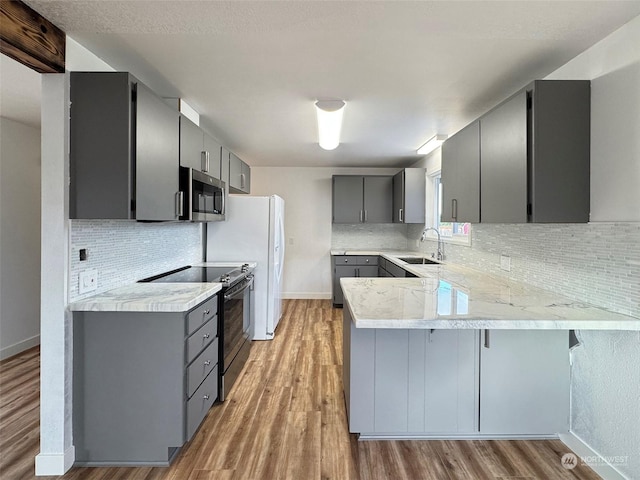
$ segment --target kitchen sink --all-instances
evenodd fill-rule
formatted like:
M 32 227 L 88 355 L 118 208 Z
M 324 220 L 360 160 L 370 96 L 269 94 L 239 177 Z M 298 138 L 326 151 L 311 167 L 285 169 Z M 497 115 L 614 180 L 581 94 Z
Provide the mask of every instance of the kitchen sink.
M 437 265 L 441 263 L 424 257 L 398 257 L 398 259 L 407 263 L 412 264 L 433 264 Z

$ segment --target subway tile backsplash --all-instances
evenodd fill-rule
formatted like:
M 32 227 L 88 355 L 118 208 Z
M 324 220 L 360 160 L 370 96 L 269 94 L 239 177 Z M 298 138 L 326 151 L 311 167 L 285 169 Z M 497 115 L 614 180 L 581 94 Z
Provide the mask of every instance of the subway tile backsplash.
M 153 223 L 145 223 L 122 220 L 70 220 L 70 263 L 69 298 L 70 302 L 160 273 L 203 260 L 203 226 L 198 223 L 175 223 L 171 222 Z M 78 287 L 80 271 L 96 269 L 98 273 L 98 287 L 96 291 L 80 295 Z M 80 262 L 79 251 L 82 247 L 88 249 L 88 260 Z
M 592 223 L 588 224 L 516 224 L 472 225 L 472 247 L 445 244 L 446 260 L 533 285 L 618 312 L 640 317 L 640 223 Z M 422 230 L 422 226 L 408 226 L 408 244 L 411 249 L 430 253 L 435 250 L 435 242 L 426 242 L 420 247 L 415 247 Z M 500 255 L 511 256 L 511 271 L 500 270 Z

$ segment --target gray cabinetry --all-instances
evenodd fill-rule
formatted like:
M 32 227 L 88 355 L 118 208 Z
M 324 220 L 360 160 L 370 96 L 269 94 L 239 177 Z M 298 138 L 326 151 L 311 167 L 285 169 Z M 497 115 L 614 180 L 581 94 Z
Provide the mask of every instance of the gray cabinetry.
M 74 407 L 73 432 L 77 464 L 82 465 L 167 465 L 182 445 L 192 437 L 218 394 L 218 337 L 217 295 L 187 313 L 139 312 L 74 312 L 74 356 L 73 401 Z
M 380 256 L 379 261 L 379 277 L 415 277 L 416 275 L 406 271 L 406 270 L 392 262 Z
M 344 277 L 378 277 L 379 266 L 378 265 L 378 256 L 333 256 L 333 303 L 335 307 L 343 304 L 343 296 L 342 289 L 340 285 L 340 279 Z
M 343 377 L 350 432 L 366 435 L 417 435 L 464 434 L 478 432 L 478 419 L 477 331 L 459 330 L 437 331 L 397 329 L 357 329 L 353 324 L 349 311 L 345 308 L 343 330 Z
M 425 220 L 426 185 L 425 168 L 407 168 L 396 174 L 393 178 L 393 215 L 392 219 L 394 223 L 415 223 L 424 224 Z
M 484 330 L 482 334 L 482 342 L 480 350 L 481 379 L 480 398 L 480 432 L 488 434 L 533 434 L 546 435 L 568 431 L 570 379 L 568 346 L 569 340 L 567 331 L 545 330 Z
M 134 77 L 125 72 L 71 72 L 70 166 L 70 218 L 97 219 L 177 220 L 179 215 L 176 204 L 179 187 L 179 114 Z
M 442 203 L 441 222 L 463 222 L 478 223 L 480 219 L 480 133 L 479 122 L 476 121 L 446 140 L 442 147 L 442 163 L 441 178 L 443 198 Z
M 212 137 L 182 114 L 180 117 L 180 165 L 206 173 L 215 178 L 221 179 L 221 145 Z
M 250 193 L 250 184 L 251 178 L 249 165 L 247 164 L 234 154 L 230 152 L 229 157 L 229 186 L 231 193 Z
M 333 223 L 343 223 L 347 224 L 362 223 L 392 223 L 392 207 L 393 181 L 391 176 L 347 176 L 339 175 L 333 177 Z

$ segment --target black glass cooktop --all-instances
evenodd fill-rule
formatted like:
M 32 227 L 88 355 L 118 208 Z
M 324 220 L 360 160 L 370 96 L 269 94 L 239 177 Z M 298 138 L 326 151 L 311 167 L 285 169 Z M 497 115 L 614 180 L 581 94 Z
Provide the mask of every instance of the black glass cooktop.
M 233 267 L 194 267 L 188 266 L 180 269 L 140 280 L 140 282 L 180 283 L 201 283 L 220 282 L 233 283 L 234 277 L 244 276 L 240 269 Z M 224 279 L 228 275 L 230 279 Z

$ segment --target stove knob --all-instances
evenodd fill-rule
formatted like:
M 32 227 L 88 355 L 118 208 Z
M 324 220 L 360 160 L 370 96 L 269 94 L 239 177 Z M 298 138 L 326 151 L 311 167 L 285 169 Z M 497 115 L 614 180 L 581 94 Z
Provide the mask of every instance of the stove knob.
M 241 268 L 241 272 L 244 273 L 246 273 L 248 271 L 249 267 L 249 265 L 247 264 L 243 264 Z

